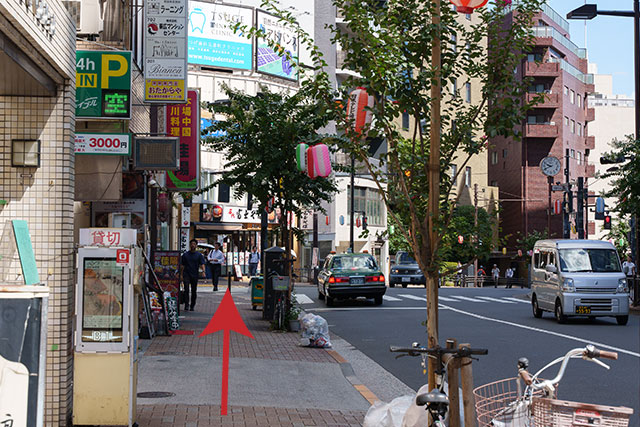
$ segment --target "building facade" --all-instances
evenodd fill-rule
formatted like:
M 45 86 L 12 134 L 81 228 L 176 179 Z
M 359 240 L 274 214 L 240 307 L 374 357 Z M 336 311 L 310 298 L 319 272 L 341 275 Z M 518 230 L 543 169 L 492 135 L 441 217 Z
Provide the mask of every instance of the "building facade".
M 489 165 L 489 184 L 499 187 L 501 207 L 501 236 L 509 238 L 508 243 L 510 248 L 515 248 L 516 240 L 535 231 L 542 233 L 549 229 L 551 237 L 563 237 L 563 214 L 554 214 L 550 208 L 556 200 L 568 202 L 568 198 L 563 191 L 553 191 L 549 200 L 550 186 L 548 178 L 541 171 L 541 161 L 546 157 L 556 157 L 560 162 L 561 168 L 551 180 L 554 186 L 570 182 L 575 200 L 577 177 L 582 177 L 588 190 L 588 179 L 594 175 L 594 165 L 590 163 L 590 152 L 595 146 L 595 139 L 589 131 L 589 123 L 594 120 L 594 109 L 588 106 L 587 96 L 594 91 L 593 76 L 588 74 L 586 50 L 577 47 L 569 38 L 569 23 L 547 5 L 534 17 L 534 45 L 521 64 L 515 71 L 522 79 L 531 78 L 526 101 L 530 101 L 534 97 L 544 93 L 544 102 L 537 104 L 529 111 L 526 119 L 518 130 L 523 138 L 492 138 L 490 142 Z M 567 227 L 572 237 L 577 237 L 576 203 L 573 199 L 573 212 L 569 214 L 569 223 Z M 514 16 L 509 12 L 505 17 L 505 25 L 511 25 Z M 568 168 L 568 175 L 563 173 Z

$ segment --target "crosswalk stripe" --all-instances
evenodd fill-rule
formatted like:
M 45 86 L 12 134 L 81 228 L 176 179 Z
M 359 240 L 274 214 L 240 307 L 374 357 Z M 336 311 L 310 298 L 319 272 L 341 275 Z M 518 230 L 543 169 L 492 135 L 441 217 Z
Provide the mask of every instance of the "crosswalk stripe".
M 505 299 L 501 299 L 490 297 L 483 296 L 479 296 L 477 297 L 485 300 L 497 302 L 507 304 L 514 304 L 514 302 L 503 300 Z
M 504 299 L 512 301 L 522 303 L 529 304 L 531 303 L 527 300 L 520 299 L 511 297 L 504 297 Z
M 438 296 L 439 300 L 450 302 L 458 302 L 458 300 L 452 298 L 440 296 L 440 295 Z
M 400 297 L 403 297 L 409 299 L 420 301 L 426 301 L 426 298 L 422 297 L 420 297 L 408 294 L 399 294 Z
M 402 299 L 393 297 L 392 296 L 384 295 L 383 298 L 384 300 L 389 301 L 402 301 Z
M 311 298 L 306 295 L 302 294 L 294 294 L 298 304 L 310 304 L 314 302 Z
M 466 301 L 475 302 L 485 303 L 488 302 L 480 299 L 479 299 L 456 295 L 455 297 Z

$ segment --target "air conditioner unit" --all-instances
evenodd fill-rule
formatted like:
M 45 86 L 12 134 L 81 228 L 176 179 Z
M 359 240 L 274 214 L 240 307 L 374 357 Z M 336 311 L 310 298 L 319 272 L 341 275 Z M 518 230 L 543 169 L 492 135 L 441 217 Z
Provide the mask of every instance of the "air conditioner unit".
M 80 0 L 81 5 L 80 10 L 80 24 L 77 31 L 80 34 L 99 34 L 103 29 L 103 20 L 99 0 Z

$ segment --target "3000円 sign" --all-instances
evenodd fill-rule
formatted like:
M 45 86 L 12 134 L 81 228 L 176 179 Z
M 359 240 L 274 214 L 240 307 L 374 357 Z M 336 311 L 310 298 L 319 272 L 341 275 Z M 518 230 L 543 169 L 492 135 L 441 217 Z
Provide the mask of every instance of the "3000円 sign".
M 114 155 L 130 155 L 131 149 L 131 141 L 130 134 L 126 133 L 118 134 L 86 133 L 77 133 L 75 137 L 75 154 L 91 154 Z

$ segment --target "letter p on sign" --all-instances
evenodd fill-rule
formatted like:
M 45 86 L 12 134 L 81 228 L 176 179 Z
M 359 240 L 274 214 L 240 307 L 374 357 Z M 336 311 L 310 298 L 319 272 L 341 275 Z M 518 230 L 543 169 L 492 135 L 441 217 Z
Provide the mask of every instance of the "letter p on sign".
M 116 264 L 119 266 L 125 266 L 129 264 L 129 259 L 130 253 L 128 249 L 118 249 L 116 253 Z

